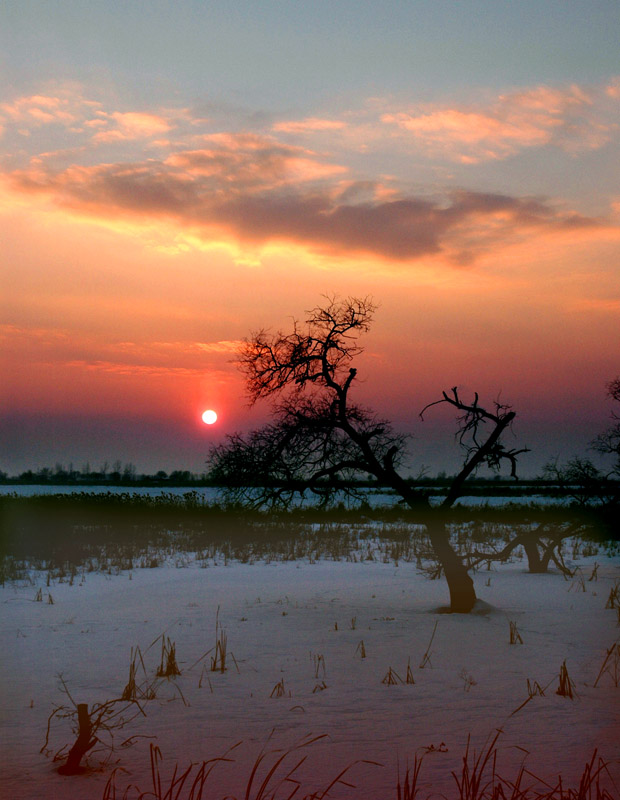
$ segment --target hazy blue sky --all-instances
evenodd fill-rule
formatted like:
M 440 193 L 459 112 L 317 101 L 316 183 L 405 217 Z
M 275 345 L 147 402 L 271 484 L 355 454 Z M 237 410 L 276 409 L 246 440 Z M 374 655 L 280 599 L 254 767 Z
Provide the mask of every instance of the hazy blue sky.
M 20 92 L 46 75 L 57 80 L 110 81 L 115 91 L 129 98 L 167 103 L 176 98 L 214 98 L 258 109 L 282 111 L 338 102 L 338 95 L 360 98 L 387 91 L 424 98 L 439 92 L 467 97 L 473 86 L 506 87 L 535 83 L 597 82 L 618 71 L 618 41 L 620 6 L 615 0 L 451 0 L 401 0 L 322 0 L 190 1 L 134 0 L 115 2 L 108 0 L 6 0 L 2 5 L 2 67 L 7 83 Z

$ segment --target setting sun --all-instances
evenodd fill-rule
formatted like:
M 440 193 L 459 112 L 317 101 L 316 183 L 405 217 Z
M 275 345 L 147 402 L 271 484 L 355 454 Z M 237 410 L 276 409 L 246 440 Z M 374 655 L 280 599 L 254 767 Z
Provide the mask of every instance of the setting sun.
M 214 424 L 217 421 L 218 417 L 217 413 L 213 410 L 209 409 L 203 412 L 202 416 L 202 420 L 205 424 L 210 425 Z

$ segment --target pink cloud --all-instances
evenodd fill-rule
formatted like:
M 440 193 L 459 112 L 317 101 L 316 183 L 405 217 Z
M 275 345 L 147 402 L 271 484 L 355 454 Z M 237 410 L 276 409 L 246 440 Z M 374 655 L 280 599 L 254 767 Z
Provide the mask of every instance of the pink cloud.
M 620 99 L 620 77 L 616 77 L 610 81 L 605 90 L 606 94 L 613 99 Z
M 105 116 L 117 126 L 98 133 L 93 137 L 93 141 L 98 142 L 123 141 L 147 138 L 160 135 L 170 130 L 171 126 L 167 120 L 158 115 L 141 112 L 115 112 Z
M 15 122 L 28 122 L 35 126 L 59 122 L 65 124 L 75 122 L 79 117 L 80 98 L 76 97 L 70 93 L 63 93 L 62 95 L 56 96 L 36 95 L 20 97 L 10 103 L 0 103 L 0 112 L 7 118 Z
M 409 110 L 383 113 L 380 120 L 385 124 L 395 126 L 404 132 L 432 157 L 443 157 L 463 163 L 475 163 L 486 160 L 507 158 L 526 148 L 554 145 L 567 150 L 594 149 L 603 145 L 609 138 L 612 125 L 599 119 L 593 109 L 594 101 L 590 94 L 576 85 L 563 90 L 543 87 L 501 95 L 485 106 L 453 107 L 425 105 Z

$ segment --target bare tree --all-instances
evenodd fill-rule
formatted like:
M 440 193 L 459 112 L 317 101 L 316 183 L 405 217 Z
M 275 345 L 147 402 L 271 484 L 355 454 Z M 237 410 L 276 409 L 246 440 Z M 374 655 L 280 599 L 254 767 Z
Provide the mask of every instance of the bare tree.
M 268 398 L 273 404 L 273 422 L 247 436 L 231 435 L 225 444 L 212 448 L 210 477 L 228 484 L 235 499 L 257 505 L 286 506 L 294 495 L 310 489 L 327 501 L 339 482 L 367 474 L 393 489 L 411 509 L 429 501 L 401 475 L 407 437 L 394 432 L 389 422 L 351 400 L 352 387 L 357 379 L 357 370 L 351 363 L 362 351 L 357 339 L 369 329 L 376 306 L 370 298 L 327 299 L 324 304 L 309 311 L 305 327 L 295 322 L 291 333 L 259 331 L 244 342 L 237 361 L 245 377 L 250 404 Z M 453 481 L 443 506 L 449 508 L 461 494 L 465 480 L 483 463 L 495 468 L 507 459 L 514 476 L 517 457 L 524 450 L 507 450 L 500 440 L 516 414 L 506 406 L 497 404 L 491 413 L 481 406 L 476 395 L 472 403 L 463 402 L 456 388 L 437 402 L 449 404 L 461 413 L 459 438 L 466 450 L 465 465 Z M 454 551 L 446 525 L 438 521 L 428 526 L 429 539 L 449 585 L 451 611 L 468 613 L 476 601 L 473 582 L 461 557 Z
M 620 414 L 612 409 L 611 416 L 613 424 L 590 443 L 590 448 L 605 458 L 612 458 L 606 469 L 597 467 L 590 458 L 579 456 L 574 457 L 561 465 L 557 459 L 546 465 L 543 473 L 546 477 L 555 481 L 567 496 L 571 498 L 575 504 L 583 508 L 594 505 L 613 513 L 617 513 L 620 506 Z M 608 383 L 607 394 L 612 400 L 620 404 L 620 376 Z

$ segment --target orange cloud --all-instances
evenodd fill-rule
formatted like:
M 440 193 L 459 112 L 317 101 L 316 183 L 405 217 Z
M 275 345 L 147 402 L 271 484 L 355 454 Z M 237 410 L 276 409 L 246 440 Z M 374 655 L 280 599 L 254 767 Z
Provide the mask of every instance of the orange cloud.
M 171 126 L 167 120 L 160 116 L 153 114 L 141 112 L 115 112 L 104 116 L 116 123 L 116 127 L 97 133 L 93 138 L 94 142 L 126 141 L 157 136 L 170 130 Z M 103 120 L 96 120 L 94 124 L 98 124 Z
M 273 181 L 273 164 L 264 167 L 265 177 L 262 183 L 260 170 L 239 170 L 236 160 L 227 172 L 227 154 L 213 175 L 213 166 L 193 171 L 205 157 L 192 151 L 161 162 L 153 161 L 131 164 L 105 164 L 92 167 L 74 167 L 56 172 L 41 165 L 9 175 L 14 193 L 46 196 L 58 206 L 97 218 L 125 220 L 131 218 L 153 221 L 154 216 L 164 217 L 207 241 L 216 235 L 236 241 L 262 244 L 291 241 L 313 251 L 329 253 L 370 253 L 387 259 L 408 260 L 441 253 L 463 263 L 472 261 L 492 244 L 499 247 L 521 236 L 552 231 L 558 233 L 605 227 L 601 221 L 558 210 L 543 201 L 498 194 L 458 191 L 437 199 L 406 196 L 358 200 L 352 187 L 348 185 L 342 195 L 314 186 L 305 191 L 300 184 Z
M 165 163 L 190 175 L 213 179 L 229 188 L 234 185 L 248 189 L 254 185 L 263 188 L 280 184 L 315 180 L 347 173 L 346 167 L 321 161 L 313 151 L 280 143 L 272 138 L 249 133 L 235 134 L 220 134 L 202 136 L 200 141 L 209 146 L 200 149 L 177 152 L 168 157 Z
M 57 123 L 68 126 L 90 117 L 100 104 L 94 101 L 88 101 L 83 97 L 79 88 L 71 85 L 61 85 L 53 88 L 57 90 L 55 94 L 37 94 L 22 96 L 17 98 L 11 102 L 0 103 L 0 114 L 8 121 L 15 123 L 29 125 L 35 128 L 48 124 Z
M 552 145 L 571 151 L 601 147 L 609 138 L 613 125 L 598 118 L 593 108 L 594 98 L 576 85 L 563 90 L 543 87 L 502 95 L 486 106 L 471 107 L 419 106 L 410 111 L 398 111 L 381 114 L 381 121 L 404 131 L 432 157 L 440 156 L 463 163 L 475 163 L 486 160 L 507 158 L 525 148 Z

